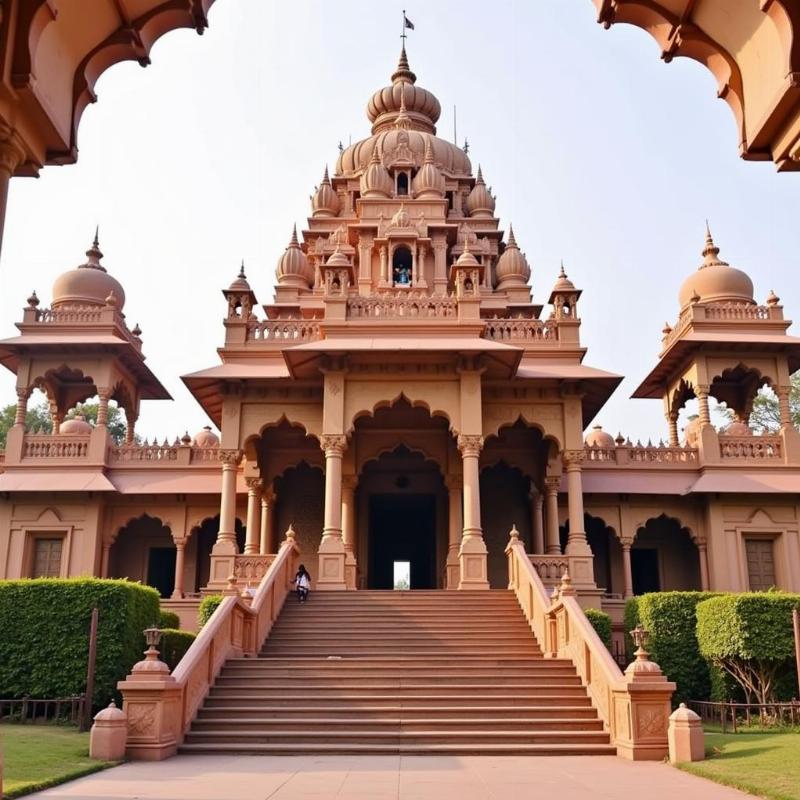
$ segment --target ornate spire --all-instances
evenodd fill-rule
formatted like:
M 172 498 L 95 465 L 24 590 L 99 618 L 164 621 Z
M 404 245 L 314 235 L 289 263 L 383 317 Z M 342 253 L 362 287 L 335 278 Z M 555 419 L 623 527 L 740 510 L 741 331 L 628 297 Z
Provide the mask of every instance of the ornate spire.
M 330 182 L 328 168 L 327 164 L 326 164 L 324 169 L 324 173 L 322 181 L 322 184 L 330 184 Z
M 718 265 L 728 266 L 727 262 L 725 262 L 717 257 L 720 251 L 713 240 L 708 221 L 706 219 L 706 229 L 705 244 L 702 253 L 704 261 L 699 268 L 702 269 L 707 266 Z
M 509 232 L 508 241 L 506 247 L 513 247 L 519 249 L 514 235 L 513 226 L 510 222 L 509 224 Z
M 238 276 L 239 278 L 246 279 L 244 263 L 244 259 L 242 259 L 241 264 L 240 270 Z
M 403 44 L 398 62 L 397 68 L 391 77 L 393 84 L 398 82 L 405 81 L 412 83 L 412 84 L 416 82 L 416 75 L 410 68 L 404 45 Z
M 81 265 L 84 268 L 88 268 L 97 269 L 106 272 L 105 268 L 100 264 L 100 260 L 103 256 L 103 254 L 99 248 L 99 224 L 96 229 L 91 247 L 86 252 L 87 260 L 85 264 Z
M 560 269 L 559 276 L 557 276 L 561 279 L 565 279 L 567 278 L 567 274 L 565 272 L 564 264 L 563 259 L 561 259 L 560 264 Z
M 293 225 L 292 234 L 290 240 L 289 247 L 300 247 L 297 235 L 296 224 Z
M 411 126 L 411 121 L 407 113 L 405 102 L 405 90 L 401 90 L 400 97 L 400 107 L 399 112 L 395 120 L 395 128 L 409 129 Z
M 424 157 L 424 164 L 434 164 L 433 151 L 430 137 L 426 138 L 426 143 Z

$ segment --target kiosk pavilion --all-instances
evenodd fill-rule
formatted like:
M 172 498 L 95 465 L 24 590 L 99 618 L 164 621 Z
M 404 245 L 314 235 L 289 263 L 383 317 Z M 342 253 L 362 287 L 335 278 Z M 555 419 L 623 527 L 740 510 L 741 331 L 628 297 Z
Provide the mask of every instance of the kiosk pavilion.
M 105 268 L 96 239 L 82 264 L 56 278 L 49 309 L 29 297 L 17 336 L 0 341 L 0 361 L 17 376 L 18 413 L 0 462 L 0 578 L 97 574 L 150 582 L 190 625 L 200 594 L 259 580 L 289 526 L 317 589 L 391 589 L 395 563 L 409 564 L 411 589 L 487 589 L 509 585 L 505 548 L 513 524 L 545 586 L 553 586 L 567 568 L 583 605 L 602 606 L 620 624 L 623 599 L 642 592 L 675 589 L 747 590 L 775 586 L 800 592 L 800 436 L 790 423 L 790 375 L 800 367 L 800 340 L 790 336 L 779 298 L 772 293 L 759 305 L 749 276 L 723 261 L 709 232 L 699 265 L 680 286 L 675 324 L 664 328 L 661 355 L 633 396 L 662 401 L 669 433 L 665 444 L 641 446 L 591 424 L 622 378 L 584 363 L 579 290 L 562 269 L 550 292 L 531 298 L 531 269 L 511 230 L 501 231 L 491 190 L 464 150 L 435 135 L 441 105 L 434 95 L 417 84 L 404 50 L 389 85 L 376 91 L 366 106 L 372 133 L 344 150 L 313 194 L 307 228 L 293 233 L 277 263 L 274 299 L 261 307 L 243 270 L 225 290 L 225 338 L 220 363 L 183 379 L 217 428 L 161 444 L 137 441 L 135 427 L 141 401 L 169 398 L 146 364 L 140 330 L 126 325 L 124 288 Z M 757 436 L 746 425 L 754 397 L 765 384 L 778 394 L 781 429 Z M 37 387 L 48 396 L 53 433 L 25 430 L 27 400 Z M 125 410 L 128 441 L 114 445 L 105 426 L 111 400 Z M 710 423 L 709 399 L 724 400 L 736 419 L 719 433 Z M 99 395 L 97 426 L 67 415 L 78 402 Z M 700 416 L 679 433 L 678 413 L 694 397 Z

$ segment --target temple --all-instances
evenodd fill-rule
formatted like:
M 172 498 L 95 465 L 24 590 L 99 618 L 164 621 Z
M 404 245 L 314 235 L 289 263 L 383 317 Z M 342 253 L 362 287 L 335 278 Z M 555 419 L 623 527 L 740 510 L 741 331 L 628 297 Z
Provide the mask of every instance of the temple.
M 0 362 L 17 376 L 17 414 L 0 461 L 0 578 L 85 575 L 124 577 L 152 584 L 191 627 L 200 595 L 260 581 L 289 527 L 317 590 L 392 589 L 398 564 L 407 568 L 411 589 L 456 590 L 508 587 L 507 534 L 514 527 L 545 587 L 557 585 L 567 569 L 582 606 L 603 607 L 620 626 L 625 597 L 667 589 L 800 589 L 800 436 L 789 418 L 790 375 L 800 367 L 800 339 L 789 336 L 781 302 L 773 292 L 759 304 L 749 276 L 724 261 L 709 231 L 699 261 L 676 290 L 675 322 L 650 333 L 662 350 L 633 396 L 663 402 L 665 425 L 646 445 L 604 432 L 594 421 L 622 377 L 586 363 L 587 347 L 581 339 L 580 290 L 561 266 L 532 269 L 511 228 L 502 230 L 491 188 L 463 149 L 436 135 L 440 101 L 417 83 L 404 49 L 389 85 L 376 91 L 367 104 L 371 135 L 341 150 L 334 170 L 314 189 L 307 226 L 298 233 L 287 220 L 288 246 L 277 259 L 274 298 L 261 306 L 243 267 L 224 291 L 224 340 L 217 364 L 182 378 L 215 427 L 161 443 L 139 440 L 135 428 L 141 402 L 170 398 L 145 361 L 142 331 L 127 322 L 124 290 L 94 239 L 83 263 L 55 278 L 48 309 L 32 293 L 13 337 L 0 341 Z M 758 435 L 747 426 L 753 400 L 764 385 L 776 392 L 781 429 Z M 25 430 L 26 405 L 35 388 L 46 393 L 53 432 Z M 113 401 L 125 412 L 128 439 L 116 444 L 108 433 L 108 408 Z M 709 398 L 725 403 L 732 420 L 720 431 L 711 424 Z M 70 413 L 78 403 L 99 397 L 96 426 Z M 679 412 L 694 398 L 700 414 L 680 431 Z

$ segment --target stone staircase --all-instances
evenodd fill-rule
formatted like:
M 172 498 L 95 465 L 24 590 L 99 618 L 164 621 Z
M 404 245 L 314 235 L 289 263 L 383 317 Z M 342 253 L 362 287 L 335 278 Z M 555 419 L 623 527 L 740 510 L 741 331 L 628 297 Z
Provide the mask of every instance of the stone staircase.
M 616 753 L 570 661 L 544 658 L 511 591 L 425 591 L 313 592 L 305 605 L 290 596 L 258 658 L 231 658 L 224 666 L 183 743 L 180 752 L 256 754 L 358 753 L 559 754 L 612 754 Z

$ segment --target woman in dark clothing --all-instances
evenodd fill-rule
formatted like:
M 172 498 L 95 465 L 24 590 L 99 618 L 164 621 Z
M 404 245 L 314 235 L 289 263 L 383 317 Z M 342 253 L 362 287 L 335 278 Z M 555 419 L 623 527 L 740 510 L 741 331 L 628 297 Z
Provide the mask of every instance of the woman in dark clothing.
M 303 564 L 301 564 L 294 580 L 296 588 L 297 595 L 300 602 L 305 602 L 309 594 L 311 579 L 309 574 Z

